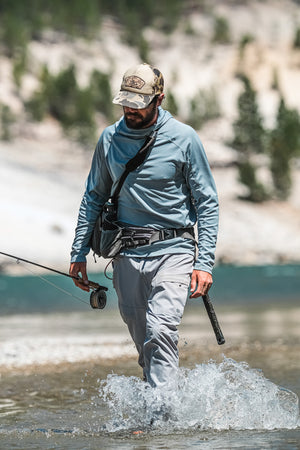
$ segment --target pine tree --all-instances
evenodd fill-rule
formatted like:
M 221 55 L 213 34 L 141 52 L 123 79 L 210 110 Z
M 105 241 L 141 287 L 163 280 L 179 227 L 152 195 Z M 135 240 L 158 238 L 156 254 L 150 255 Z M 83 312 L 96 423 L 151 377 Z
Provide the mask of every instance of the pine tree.
M 268 194 L 264 186 L 257 180 L 256 173 L 256 168 L 252 161 L 253 155 L 264 152 L 265 131 L 262 124 L 262 118 L 259 112 L 256 97 L 256 93 L 252 87 L 249 79 L 243 75 L 242 80 L 244 84 L 244 90 L 240 95 L 238 99 L 238 104 L 239 118 L 233 123 L 234 137 L 232 142 L 232 146 L 239 151 L 239 159 L 238 164 L 239 180 L 248 188 L 249 192 L 247 199 L 256 202 L 261 202 L 268 199 Z
M 246 76 L 242 76 L 242 80 L 244 84 L 244 90 L 238 98 L 238 106 L 239 116 L 233 125 L 234 135 L 234 139 L 232 143 L 233 147 L 245 154 L 262 153 L 264 152 L 264 145 L 265 131 L 262 122 L 262 118 L 259 112 L 256 97 L 256 93 L 252 87 L 250 81 Z
M 287 198 L 290 192 L 292 184 L 291 173 L 291 159 L 300 152 L 300 117 L 298 111 L 287 108 L 283 99 L 281 99 L 278 111 L 276 128 L 271 132 L 270 143 L 270 156 L 271 160 L 270 167 L 276 196 L 283 200 Z

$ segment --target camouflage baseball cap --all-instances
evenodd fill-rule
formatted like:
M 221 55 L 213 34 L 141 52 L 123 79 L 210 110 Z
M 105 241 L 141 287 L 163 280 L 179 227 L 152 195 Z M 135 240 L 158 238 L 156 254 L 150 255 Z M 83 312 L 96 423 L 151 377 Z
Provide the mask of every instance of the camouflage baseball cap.
M 155 96 L 160 94 L 163 92 L 164 84 L 164 80 L 162 74 L 158 69 L 151 66 L 148 64 L 144 63 L 130 68 L 124 74 L 120 90 L 113 100 L 113 103 L 118 105 L 125 106 L 136 109 L 142 109 L 147 107 L 151 102 Z

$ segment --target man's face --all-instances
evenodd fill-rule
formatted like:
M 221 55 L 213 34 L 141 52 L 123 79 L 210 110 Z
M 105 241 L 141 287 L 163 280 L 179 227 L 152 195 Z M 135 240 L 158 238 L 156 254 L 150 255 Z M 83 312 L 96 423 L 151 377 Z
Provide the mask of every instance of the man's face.
M 158 107 L 161 103 L 163 98 L 163 93 L 159 96 L 154 98 L 154 99 L 146 108 L 140 109 L 136 109 L 124 106 L 123 108 L 126 124 L 129 128 L 136 129 L 140 129 L 149 127 L 154 124 L 157 118 L 158 112 Z

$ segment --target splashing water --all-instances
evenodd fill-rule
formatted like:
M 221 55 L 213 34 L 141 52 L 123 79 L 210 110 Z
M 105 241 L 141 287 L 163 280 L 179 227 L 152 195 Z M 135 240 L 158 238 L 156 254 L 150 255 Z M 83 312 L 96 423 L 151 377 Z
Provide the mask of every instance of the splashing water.
M 300 425 L 298 396 L 292 392 L 276 385 L 264 377 L 262 372 L 251 368 L 245 362 L 239 363 L 231 359 L 226 358 L 219 364 L 213 361 L 204 364 L 198 365 L 193 369 L 179 369 L 176 384 L 168 386 L 164 390 L 157 388 L 149 388 L 148 384 L 136 377 L 109 375 L 106 380 L 101 382 L 100 391 L 102 397 L 109 407 L 111 416 L 105 427 L 108 432 L 113 432 L 132 429 L 147 429 L 150 425 L 154 428 L 162 428 L 167 431 L 174 430 L 198 429 L 205 430 L 255 430 L 294 429 Z

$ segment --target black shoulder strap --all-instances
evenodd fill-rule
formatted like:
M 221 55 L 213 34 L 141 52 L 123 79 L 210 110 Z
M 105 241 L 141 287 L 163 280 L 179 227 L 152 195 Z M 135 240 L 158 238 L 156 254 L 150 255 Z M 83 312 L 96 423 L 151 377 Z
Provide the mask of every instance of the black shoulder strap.
M 134 170 L 142 164 L 149 153 L 154 143 L 156 138 L 157 132 L 155 129 L 146 139 L 143 145 L 139 150 L 135 156 L 126 163 L 125 170 L 121 176 L 114 192 L 111 199 L 112 203 L 116 205 L 117 203 L 117 199 L 123 184 L 126 178 L 130 172 Z

